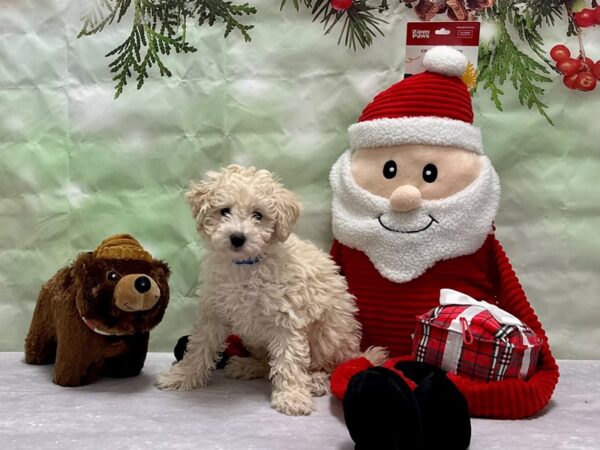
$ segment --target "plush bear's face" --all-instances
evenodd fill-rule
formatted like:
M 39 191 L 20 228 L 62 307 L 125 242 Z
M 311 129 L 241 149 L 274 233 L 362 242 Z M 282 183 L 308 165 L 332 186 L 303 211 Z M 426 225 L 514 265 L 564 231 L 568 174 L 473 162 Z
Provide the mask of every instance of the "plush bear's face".
M 79 313 L 88 325 L 98 333 L 120 335 L 140 333 L 149 331 L 161 321 L 169 300 L 168 278 L 170 273 L 167 264 L 159 260 L 145 261 L 96 258 L 92 252 L 80 254 L 74 265 L 72 274 L 78 289 L 76 304 Z

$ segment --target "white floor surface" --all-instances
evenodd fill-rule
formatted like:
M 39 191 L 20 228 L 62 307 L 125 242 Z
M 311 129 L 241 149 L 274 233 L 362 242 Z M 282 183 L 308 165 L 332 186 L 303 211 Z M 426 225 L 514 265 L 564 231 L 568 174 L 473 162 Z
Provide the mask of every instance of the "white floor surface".
M 107 449 L 195 449 L 316 450 L 327 449 L 352 450 L 353 445 L 343 422 L 341 402 L 329 396 L 317 399 L 317 410 L 308 417 L 287 417 L 269 408 L 270 384 L 264 380 L 242 381 L 228 379 L 218 370 L 207 388 L 191 392 L 161 392 L 153 386 L 155 376 L 168 368 L 173 359 L 169 353 L 149 353 L 142 375 L 128 379 L 103 379 L 89 386 L 78 388 L 62 388 L 51 383 L 51 366 L 30 366 L 22 363 L 22 353 L 0 353 L 0 450 L 25 449 Z M 471 450 L 600 449 L 600 361 L 560 361 L 561 379 L 549 408 L 535 419 L 509 421 L 474 419 Z

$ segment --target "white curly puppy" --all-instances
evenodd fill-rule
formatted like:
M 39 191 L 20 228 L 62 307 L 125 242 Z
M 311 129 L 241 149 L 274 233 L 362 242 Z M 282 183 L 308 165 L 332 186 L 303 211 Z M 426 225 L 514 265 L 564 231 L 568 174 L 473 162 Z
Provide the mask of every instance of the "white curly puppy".
M 300 205 L 294 194 L 284 188 L 268 171 L 232 165 L 218 172 L 209 172 L 206 180 L 193 185 L 186 197 L 192 209 L 198 231 L 205 240 L 209 251 L 202 264 L 199 312 L 196 324 L 189 339 L 185 357 L 157 380 L 158 387 L 167 390 L 188 390 L 204 386 L 216 364 L 218 353 L 224 351 L 228 334 L 238 334 L 253 357 L 246 358 L 232 357 L 225 371 L 229 376 L 246 379 L 269 376 L 273 386 L 271 406 L 280 412 L 291 415 L 310 414 L 314 404 L 313 395 L 323 395 L 328 391 L 329 375 L 338 364 L 359 354 L 360 326 L 355 318 L 356 308 L 353 296 L 348 293 L 346 282 L 331 259 L 311 243 L 301 240 L 291 233 L 300 213 Z M 369 359 L 383 357 L 376 348 Z

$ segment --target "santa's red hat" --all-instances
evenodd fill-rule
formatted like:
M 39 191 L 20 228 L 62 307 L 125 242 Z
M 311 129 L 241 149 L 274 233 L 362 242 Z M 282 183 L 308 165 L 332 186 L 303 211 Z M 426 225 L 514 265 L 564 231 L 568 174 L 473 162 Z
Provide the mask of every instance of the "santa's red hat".
M 473 125 L 473 114 L 471 98 L 467 87 L 461 78 L 467 68 L 468 61 L 462 53 L 451 47 L 441 46 L 429 49 L 422 60 L 426 71 L 398 82 L 376 96 L 373 100 L 363 111 L 357 123 L 350 126 L 348 131 L 351 149 L 357 149 L 408 144 L 417 144 L 459 147 L 479 154 L 483 154 L 481 131 Z

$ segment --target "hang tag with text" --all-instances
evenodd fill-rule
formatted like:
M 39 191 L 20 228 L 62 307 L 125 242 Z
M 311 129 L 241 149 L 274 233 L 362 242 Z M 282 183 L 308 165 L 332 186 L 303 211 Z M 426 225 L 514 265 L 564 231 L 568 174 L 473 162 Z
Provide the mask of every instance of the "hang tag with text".
M 450 46 L 460 51 L 466 56 L 469 63 L 466 71 L 462 78 L 470 89 L 475 87 L 477 76 L 477 66 L 479 45 L 480 23 L 474 21 L 470 22 L 407 22 L 406 54 L 405 65 L 405 78 L 426 71 L 422 64 L 423 57 L 427 50 L 437 46 Z

